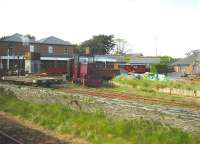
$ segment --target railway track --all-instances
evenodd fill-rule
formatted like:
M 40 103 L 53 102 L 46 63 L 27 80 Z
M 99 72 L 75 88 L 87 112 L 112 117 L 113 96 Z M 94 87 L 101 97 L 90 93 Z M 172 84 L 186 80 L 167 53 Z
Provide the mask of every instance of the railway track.
M 0 144 L 25 144 L 21 142 L 15 138 L 6 133 L 2 131 L 0 131 Z
M 127 100 L 135 100 L 140 101 L 151 104 L 158 104 L 170 106 L 176 106 L 181 107 L 190 108 L 198 110 L 200 110 L 200 105 L 196 104 L 192 104 L 183 102 L 178 102 L 176 101 L 163 99 L 155 98 L 150 97 L 150 98 L 144 96 L 131 94 L 122 93 L 114 92 L 101 92 L 96 90 L 80 89 L 75 89 L 71 88 L 65 89 L 67 88 L 61 88 L 62 91 L 70 93 L 76 93 L 91 96 L 98 96 L 110 98 L 117 98 Z
M 95 89 L 79 88 L 75 88 L 67 87 L 69 88 L 63 87 L 62 86 L 58 88 L 60 90 L 67 93 L 74 93 L 86 95 L 91 96 L 97 96 L 109 98 L 117 98 L 125 100 L 135 100 L 143 102 L 150 104 L 159 104 L 169 106 L 176 106 L 180 107 L 196 109 L 196 110 L 200 110 L 200 105 L 195 103 L 190 103 L 182 101 L 169 100 L 162 98 L 147 97 L 145 96 L 134 94 L 118 92 L 104 91 L 100 91 Z M 194 99 L 199 99 L 200 97 L 188 96 L 187 97 Z

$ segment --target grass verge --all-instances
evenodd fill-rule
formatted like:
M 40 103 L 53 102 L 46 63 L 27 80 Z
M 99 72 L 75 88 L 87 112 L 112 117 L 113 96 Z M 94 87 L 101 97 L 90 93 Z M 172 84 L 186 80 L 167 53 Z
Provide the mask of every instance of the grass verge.
M 24 119 L 29 120 L 46 128 L 63 134 L 72 134 L 85 139 L 95 144 L 119 144 L 117 143 L 126 144 L 188 144 L 195 144 L 200 143 L 200 138 L 197 134 L 193 134 L 188 132 L 184 132 L 180 129 L 178 129 L 163 125 L 155 122 L 142 120 L 143 119 L 130 121 L 119 119 L 114 119 L 106 117 L 103 113 L 93 113 L 77 112 L 65 107 L 60 105 L 40 104 L 18 100 L 11 91 L 5 91 L 1 87 L 0 92 L 0 111 L 6 112 Z
M 172 101 L 182 102 L 186 104 L 184 105 L 199 105 L 200 103 L 200 99 L 193 97 L 181 95 L 170 94 L 158 92 L 159 89 L 164 88 L 173 88 L 189 90 L 200 90 L 200 82 L 192 81 L 187 81 L 187 83 L 185 83 L 181 81 L 155 81 L 139 79 L 134 79 L 126 77 L 119 77 L 121 78 L 116 78 L 111 81 L 110 81 L 109 85 L 108 83 L 104 85 L 101 89 L 101 90 L 106 91 L 111 91 L 109 92 L 115 91 L 113 92 L 118 92 L 142 96 L 144 96 L 148 98 L 157 98 L 163 100 L 167 102 L 174 102 Z M 120 85 L 115 85 L 112 83 L 116 83 Z

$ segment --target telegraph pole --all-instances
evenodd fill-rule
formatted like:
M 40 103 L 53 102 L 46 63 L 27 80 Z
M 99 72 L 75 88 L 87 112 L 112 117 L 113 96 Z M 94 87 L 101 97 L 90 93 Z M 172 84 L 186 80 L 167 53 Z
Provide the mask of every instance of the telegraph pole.
M 155 38 L 155 42 L 156 54 L 156 58 L 158 55 L 157 43 L 158 37 L 156 33 Z

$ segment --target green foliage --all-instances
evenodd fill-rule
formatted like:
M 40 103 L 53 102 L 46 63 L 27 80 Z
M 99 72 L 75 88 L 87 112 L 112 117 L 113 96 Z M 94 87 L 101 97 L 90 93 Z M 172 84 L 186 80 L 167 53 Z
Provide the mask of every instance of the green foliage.
M 124 59 L 126 63 L 130 63 L 131 59 L 131 56 L 129 55 L 125 55 Z
M 142 79 L 138 79 L 126 77 L 119 77 L 121 78 L 116 78 L 111 81 L 113 81 L 121 84 L 128 85 L 134 88 L 142 88 L 143 86 L 143 89 L 151 89 L 168 88 L 175 88 L 189 90 L 200 90 L 200 82 L 189 82 L 185 83 L 181 81 L 172 81 L 168 80 L 162 81 L 158 81 L 154 80 L 156 81 Z
M 114 52 L 116 55 L 124 55 L 126 52 L 126 47 L 127 41 L 123 39 L 118 38 L 116 39 L 115 40 L 116 44 L 116 48 Z
M 109 54 L 112 49 L 113 51 L 113 49 L 115 45 L 114 36 L 112 35 L 99 35 L 97 36 L 93 36 L 93 38 L 85 41 L 83 42 L 79 45 L 79 49 L 80 53 L 85 53 L 85 49 L 89 47 L 90 49 L 91 54 L 98 54 L 100 55 Z
M 152 64 L 150 67 L 150 72 L 156 74 L 163 74 L 164 73 L 165 75 L 168 71 L 168 66 L 165 64 Z
M 69 109 L 63 106 L 54 104 L 39 104 L 18 100 L 15 96 L 8 97 L 4 96 L 8 94 L 8 93 L 4 91 L 0 91 L 0 110 L 34 122 L 44 127 L 55 131 L 60 133 L 64 133 L 73 134 L 80 137 L 84 138 L 92 143 L 97 144 L 115 144 L 119 143 L 124 144 L 171 144 L 198 144 L 200 140 L 200 136 L 187 132 L 183 132 L 182 130 L 163 125 L 159 123 L 151 121 L 147 121 L 142 119 L 136 120 L 124 120 L 117 118 L 109 118 L 102 113 L 93 113 L 77 112 Z
M 160 63 L 166 65 L 167 65 L 175 60 L 171 57 L 169 56 L 161 56 L 160 59 L 161 60 Z

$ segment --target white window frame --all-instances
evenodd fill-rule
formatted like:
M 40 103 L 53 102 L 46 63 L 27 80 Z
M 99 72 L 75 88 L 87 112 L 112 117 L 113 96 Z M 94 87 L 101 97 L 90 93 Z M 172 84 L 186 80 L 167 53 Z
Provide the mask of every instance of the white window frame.
M 30 52 L 35 52 L 35 48 L 34 45 L 30 45 Z
M 53 46 L 48 46 L 48 53 L 53 53 Z

